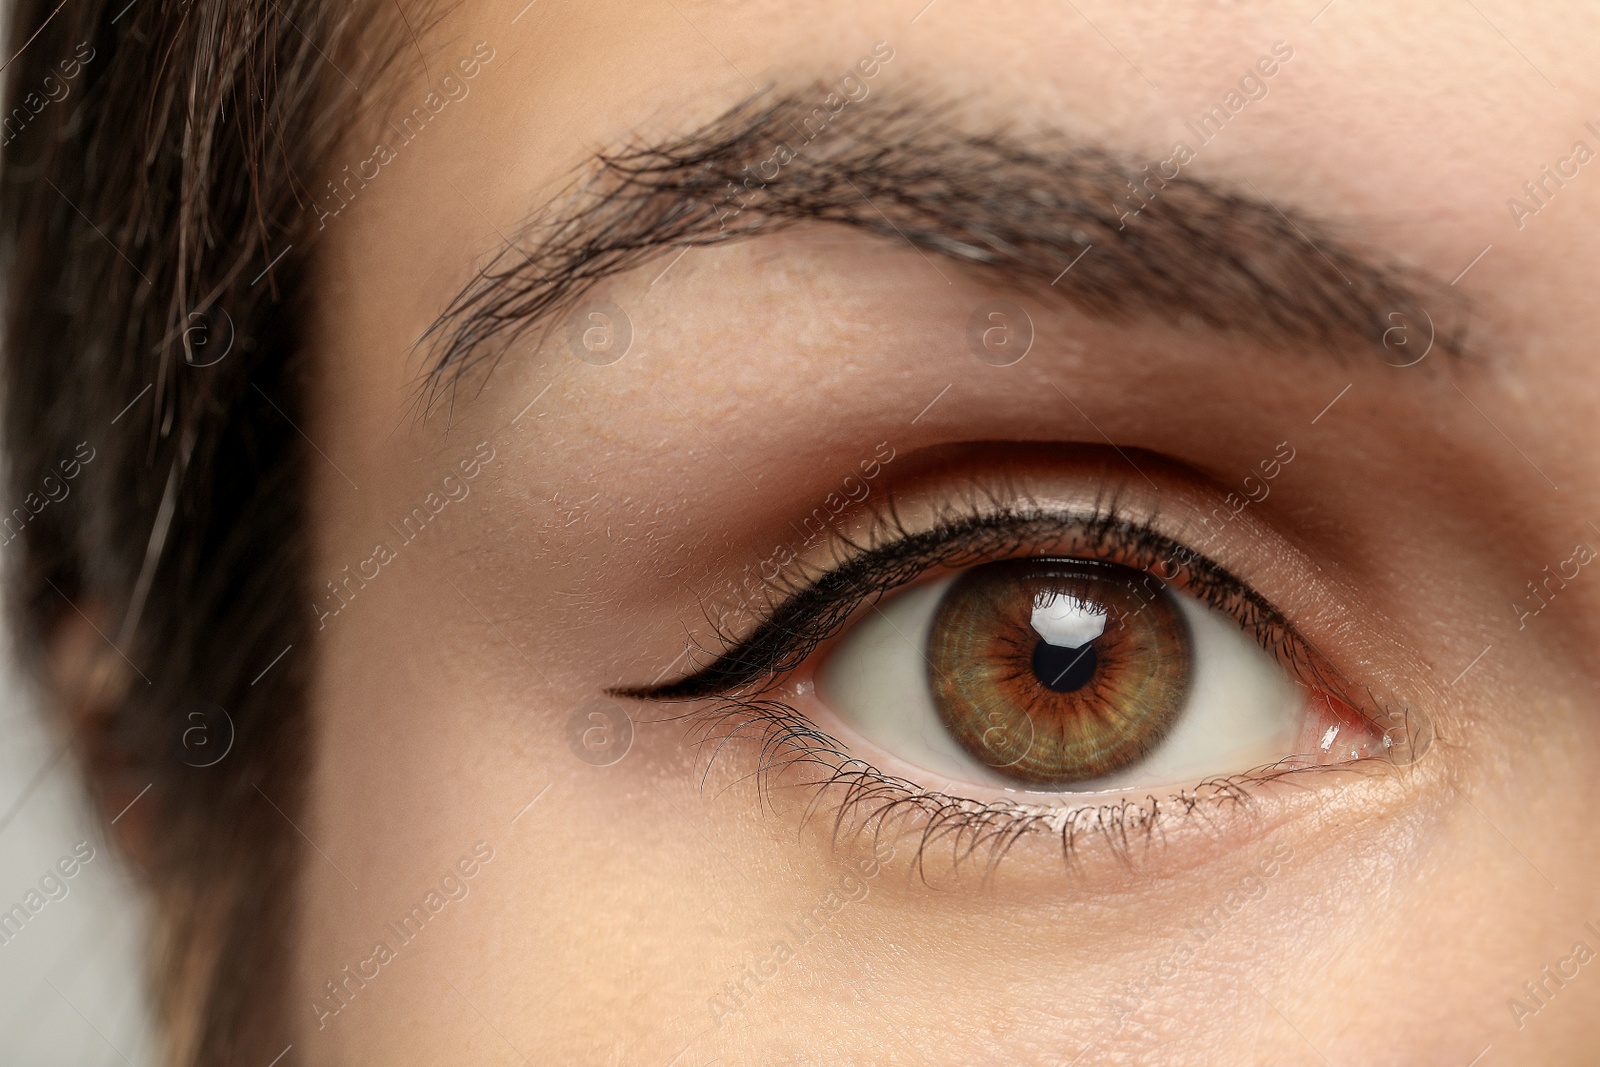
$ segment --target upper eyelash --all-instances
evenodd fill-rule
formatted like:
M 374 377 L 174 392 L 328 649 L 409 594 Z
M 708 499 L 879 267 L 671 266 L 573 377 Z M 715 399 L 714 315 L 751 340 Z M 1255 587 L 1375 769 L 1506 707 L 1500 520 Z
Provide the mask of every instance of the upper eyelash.
M 1176 562 L 1185 590 L 1233 617 L 1280 661 L 1307 674 L 1318 684 L 1332 684 L 1329 670 L 1306 652 L 1308 646 L 1272 603 L 1213 560 L 1142 522 L 1126 517 L 1112 500 L 1085 514 L 1068 514 L 1030 506 L 976 506 L 965 512 L 948 513 L 928 529 L 909 532 L 892 512 L 874 530 L 870 547 L 842 541 L 843 560 L 819 576 L 804 582 L 779 601 L 745 638 L 717 634 L 721 647 L 711 662 L 679 679 L 656 685 L 612 689 L 613 695 L 659 701 L 686 701 L 739 693 L 758 693 L 797 667 L 847 623 L 861 605 L 909 583 L 930 569 L 963 567 L 1017 555 L 1031 545 L 1046 546 L 1070 529 L 1077 544 L 1072 552 L 1111 560 L 1169 582 L 1152 571 L 1158 565 Z

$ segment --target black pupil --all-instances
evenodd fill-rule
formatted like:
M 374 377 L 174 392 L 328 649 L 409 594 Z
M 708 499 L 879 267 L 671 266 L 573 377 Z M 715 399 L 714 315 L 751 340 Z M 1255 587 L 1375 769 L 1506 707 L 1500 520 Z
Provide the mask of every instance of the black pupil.
M 1067 646 L 1053 645 L 1042 639 L 1035 646 L 1032 658 L 1032 670 L 1041 684 L 1052 691 L 1062 693 L 1074 692 L 1091 682 L 1096 669 L 1097 659 L 1093 642 L 1080 646 Z

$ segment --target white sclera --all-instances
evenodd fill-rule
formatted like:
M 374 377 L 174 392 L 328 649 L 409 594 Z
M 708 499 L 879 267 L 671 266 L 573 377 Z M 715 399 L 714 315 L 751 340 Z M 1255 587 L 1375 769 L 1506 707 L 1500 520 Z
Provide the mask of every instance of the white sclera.
M 854 624 L 823 663 L 816 676 L 816 695 L 862 737 L 903 761 L 945 778 L 1024 792 L 1094 792 L 1183 785 L 1266 766 L 1290 755 L 1305 713 L 1306 691 L 1229 617 L 1177 589 L 1170 590 L 1191 631 L 1194 672 L 1188 697 L 1175 725 L 1153 753 L 1139 763 L 1111 775 L 1050 790 L 1009 779 L 970 755 L 941 724 L 928 681 L 927 643 L 939 602 L 954 580 L 953 576 L 906 589 Z M 1075 648 L 1102 633 L 1106 618 L 1065 596 L 1034 607 L 1033 626 L 1048 642 Z

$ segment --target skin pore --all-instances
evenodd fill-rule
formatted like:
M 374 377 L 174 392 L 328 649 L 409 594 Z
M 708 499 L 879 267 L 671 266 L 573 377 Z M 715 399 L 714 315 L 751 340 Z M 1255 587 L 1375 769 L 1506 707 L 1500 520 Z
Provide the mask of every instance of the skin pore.
M 1471 1063 L 1577 1063 L 1600 1042 L 1600 983 L 1573 947 L 1600 948 L 1595 762 L 1599 590 L 1575 545 L 1600 546 L 1593 335 L 1600 178 L 1542 179 L 1581 140 L 1600 149 L 1600 79 L 1587 53 L 1600 17 L 1586 7 L 1314 4 L 1077 5 L 670 3 L 572 5 L 471 0 L 431 27 L 389 99 L 403 115 L 456 77 L 450 101 L 342 198 L 320 197 L 312 476 L 317 670 L 291 1017 L 304 1063 L 682 1064 Z M 1432 724 L 1433 745 L 1411 766 L 1307 771 L 1157 822 L 1084 835 L 1066 868 L 1059 835 L 1023 837 L 997 862 L 907 818 L 878 833 L 797 771 L 759 780 L 760 739 L 696 747 L 717 724 L 679 718 L 707 707 L 604 696 L 686 677 L 764 616 L 741 575 L 780 554 L 790 586 L 835 564 L 895 499 L 911 529 L 983 492 L 1092 503 L 1110 483 L 1181 541 L 1284 441 L 1295 458 L 1204 550 L 1273 605 L 1358 689 Z M 745 240 L 652 249 L 429 394 L 427 330 L 498 254 L 539 256 L 598 154 L 686 139 L 764 90 L 819 105 L 848 73 L 865 87 L 816 139 L 815 159 L 882 131 L 870 118 L 885 101 L 937 100 L 940 119 L 970 135 L 1093 149 L 1136 173 L 1193 150 L 1181 173 L 1283 222 L 1283 254 L 1339 293 L 1341 249 L 1394 274 L 1435 327 L 1405 318 L 1406 337 L 1247 326 L 1140 303 L 1096 307 L 1081 287 L 1131 240 L 1172 240 L 1187 187 L 1107 201 L 1100 249 L 1005 273 L 913 233 L 893 188 L 864 193 L 841 224 L 802 222 Z M 968 342 L 970 319 L 992 300 L 1026 310 L 1033 345 L 1009 367 L 979 358 Z M 592 707 L 627 708 L 632 738 L 620 760 L 578 758 Z M 581 343 L 600 304 L 626 315 L 627 352 L 608 364 Z M 825 717 L 806 681 L 812 661 L 781 683 L 794 710 Z M 854 757 L 912 778 L 898 754 L 852 749 Z M 865 495 L 837 508 L 841 484 L 872 469 Z M 353 169 L 375 156 L 367 135 L 343 153 Z M 822 505 L 835 531 L 817 536 L 802 524 Z M 1204 143 L 1187 124 L 1219 106 Z M 923 788 L 979 796 L 928 774 Z M 948 448 L 990 442 L 956 462 Z

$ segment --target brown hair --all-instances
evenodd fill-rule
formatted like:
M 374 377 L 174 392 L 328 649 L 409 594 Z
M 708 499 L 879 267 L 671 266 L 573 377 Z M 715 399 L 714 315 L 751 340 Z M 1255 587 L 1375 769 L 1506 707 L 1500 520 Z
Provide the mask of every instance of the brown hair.
M 404 39 L 405 21 L 354 6 L 301 0 L 17 0 L 11 11 L 9 81 L 0 122 L 0 246 L 6 277 L 3 431 L 10 465 L 0 540 L 10 544 L 15 629 L 25 662 L 41 664 L 63 622 L 85 618 L 102 633 L 104 659 L 122 675 L 111 695 L 73 718 L 76 746 L 103 809 L 152 785 L 137 811 L 153 831 L 134 854 L 157 901 L 151 973 L 170 1063 L 267 1063 L 288 1041 L 282 1007 L 291 906 L 306 729 L 303 694 L 309 663 L 303 450 L 302 284 L 309 240 L 306 186 L 360 113 L 355 79 L 376 79 Z M 208 767 L 186 747 L 198 722 L 228 755 Z M 261 673 L 287 645 L 294 652 Z

